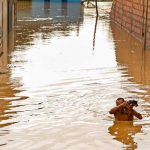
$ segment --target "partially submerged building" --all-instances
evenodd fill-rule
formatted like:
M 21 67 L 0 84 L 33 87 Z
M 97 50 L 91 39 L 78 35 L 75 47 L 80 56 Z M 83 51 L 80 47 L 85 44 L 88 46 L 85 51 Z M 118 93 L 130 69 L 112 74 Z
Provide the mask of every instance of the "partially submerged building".
M 25 1 L 19 0 L 17 4 L 17 10 L 19 10 L 19 14 L 17 16 L 18 19 L 26 18 L 32 20 L 36 18 L 36 19 L 40 18 L 39 21 L 41 18 L 45 20 L 52 19 L 58 21 L 65 21 L 70 20 L 74 22 L 79 21 L 82 15 L 81 10 L 81 4 L 80 0 L 37 0 Z M 28 8 L 28 11 L 26 11 L 26 9 L 23 8 Z M 30 7 L 28 6 L 29 4 L 30 6 Z M 21 9 L 22 8 L 24 9 Z

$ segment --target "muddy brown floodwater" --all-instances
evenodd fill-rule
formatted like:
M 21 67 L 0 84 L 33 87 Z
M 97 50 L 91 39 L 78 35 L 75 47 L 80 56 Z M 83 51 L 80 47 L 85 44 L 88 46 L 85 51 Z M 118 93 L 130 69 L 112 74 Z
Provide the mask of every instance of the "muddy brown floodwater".
M 111 2 L 98 4 L 102 7 L 99 19 L 96 21 L 94 8 L 84 8 L 78 3 L 56 3 L 48 1 L 19 1 L 12 7 L 17 9 L 13 17 L 9 16 L 9 30 L 5 29 L 4 24 L 7 20 L 5 14 L 0 19 L 0 53 L 0 72 L 0 150 L 11 150 L 94 150 L 109 149 L 113 150 L 130 149 L 148 150 L 150 146 L 150 69 L 150 51 L 143 51 L 141 43 L 110 21 L 108 13 L 111 7 Z M 140 105 L 135 109 L 143 115 L 143 119 L 138 121 L 135 117 L 134 123 L 126 122 L 113 123 L 113 116 L 108 114 L 109 109 L 115 106 L 115 100 L 119 97 L 123 97 L 127 99 L 136 99 Z M 14 9 L 9 10 L 9 12 L 13 11 Z M 0 10 L 2 15 L 2 8 Z

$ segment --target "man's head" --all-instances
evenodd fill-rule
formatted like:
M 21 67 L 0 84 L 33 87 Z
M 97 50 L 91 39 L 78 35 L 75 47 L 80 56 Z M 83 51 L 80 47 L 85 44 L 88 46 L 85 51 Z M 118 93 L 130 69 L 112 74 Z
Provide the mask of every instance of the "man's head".
M 117 106 L 124 102 L 125 101 L 124 98 L 117 98 L 116 103 Z

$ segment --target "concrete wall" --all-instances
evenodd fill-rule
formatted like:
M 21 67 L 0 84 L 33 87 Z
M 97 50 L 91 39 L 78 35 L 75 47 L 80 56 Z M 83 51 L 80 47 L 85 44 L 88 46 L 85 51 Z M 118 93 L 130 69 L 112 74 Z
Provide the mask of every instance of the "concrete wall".
M 113 21 L 129 32 L 138 39 L 144 43 L 144 40 L 147 46 L 148 47 L 150 47 L 150 1 L 148 0 L 113 0 L 112 8 L 111 13 L 111 17 L 112 21 Z M 146 11 L 147 13 L 148 14 L 146 18 Z M 148 8 L 148 12 L 147 9 L 147 7 Z M 143 39 L 145 39 L 146 36 L 146 40 Z M 147 4 L 148 1 L 148 6 Z M 146 20 L 147 17 L 147 22 Z

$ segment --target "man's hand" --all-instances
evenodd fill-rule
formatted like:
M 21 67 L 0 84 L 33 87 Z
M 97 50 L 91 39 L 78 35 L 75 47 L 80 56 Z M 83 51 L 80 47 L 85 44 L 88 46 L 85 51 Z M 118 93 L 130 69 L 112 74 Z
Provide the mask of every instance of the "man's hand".
M 124 107 L 129 108 L 130 106 L 127 101 L 125 101 L 118 106 L 120 107 Z
M 123 103 L 118 106 L 122 107 L 126 107 L 128 110 L 132 110 L 133 108 L 132 104 L 131 106 L 127 101 L 124 101 Z

